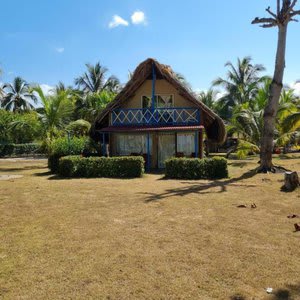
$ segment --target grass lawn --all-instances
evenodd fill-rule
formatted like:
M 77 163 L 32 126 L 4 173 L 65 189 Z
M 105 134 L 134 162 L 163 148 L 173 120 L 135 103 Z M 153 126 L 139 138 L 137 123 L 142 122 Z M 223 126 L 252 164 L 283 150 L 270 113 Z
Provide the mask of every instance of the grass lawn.
M 45 160 L 0 160 L 0 175 L 25 175 L 21 178 L 14 178 L 0 181 L 0 299 L 300 299 L 300 232 L 294 232 L 294 223 L 300 223 L 300 219 L 287 219 L 288 214 L 300 214 L 300 189 L 290 193 L 280 192 L 283 181 L 283 174 L 255 174 L 251 170 L 257 166 L 257 160 L 229 161 L 230 178 L 225 180 L 209 181 L 164 180 L 161 175 L 147 175 L 143 178 L 130 180 L 104 179 L 58 179 L 48 174 Z M 300 172 L 300 156 L 295 156 L 291 159 L 276 159 L 276 163 Z M 240 204 L 249 205 L 254 202 L 258 205 L 256 209 L 235 207 Z M 275 292 L 270 296 L 264 290 L 271 286 Z

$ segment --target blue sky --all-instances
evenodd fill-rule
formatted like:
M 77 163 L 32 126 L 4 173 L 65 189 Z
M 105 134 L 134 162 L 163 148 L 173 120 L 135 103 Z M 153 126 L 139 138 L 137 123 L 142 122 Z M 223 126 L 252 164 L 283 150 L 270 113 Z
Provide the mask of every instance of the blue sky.
M 171 65 L 174 70 L 183 74 L 195 89 L 208 89 L 215 78 L 219 76 L 224 77 L 226 73 L 225 62 L 229 60 L 235 62 L 238 57 L 251 55 L 255 63 L 262 63 L 267 69 L 268 75 L 273 73 L 277 34 L 276 29 L 263 29 L 250 23 L 255 16 L 265 16 L 265 7 L 275 5 L 276 0 L 253 0 L 249 1 L 233 0 L 224 1 L 218 0 L 188 0 L 184 1 L 168 0 L 84 0 L 51 0 L 46 1 L 28 0 L 12 0 L 1 3 L 0 18 L 0 65 L 4 72 L 0 81 L 5 82 L 10 81 L 18 74 L 28 81 L 53 86 L 60 80 L 67 84 L 73 84 L 73 80 L 85 70 L 84 64 L 88 62 L 93 63 L 99 61 L 123 82 L 127 82 L 128 70 L 133 71 L 139 63 L 149 57 L 154 57 L 163 63 Z M 300 78 L 300 61 L 299 57 L 300 39 L 300 24 L 292 23 L 289 29 L 288 37 L 285 82 L 290 84 Z M 113 23 L 113 16 L 117 16 L 117 23 Z

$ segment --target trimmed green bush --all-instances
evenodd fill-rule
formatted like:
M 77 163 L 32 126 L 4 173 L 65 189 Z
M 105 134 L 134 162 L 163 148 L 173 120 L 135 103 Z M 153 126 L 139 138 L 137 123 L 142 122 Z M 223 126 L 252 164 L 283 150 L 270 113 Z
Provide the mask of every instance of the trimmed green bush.
M 27 143 L 25 144 L 0 144 L 0 157 L 9 156 L 29 155 L 34 154 L 40 154 L 43 152 L 39 143 Z
M 166 160 L 165 164 L 166 166 L 165 173 L 166 177 L 176 179 L 219 179 L 228 177 L 227 159 L 219 157 L 214 157 L 212 158 L 206 158 L 202 159 L 194 158 L 173 158 Z
M 0 157 L 10 156 L 13 155 L 14 148 L 14 144 L 1 144 L 0 147 Z
M 84 177 L 88 178 L 95 177 L 127 178 L 141 177 L 144 172 L 144 161 L 143 157 L 113 157 L 109 158 L 105 157 L 89 157 L 87 158 L 79 156 L 68 156 L 60 158 L 59 163 L 58 174 L 64 177 Z

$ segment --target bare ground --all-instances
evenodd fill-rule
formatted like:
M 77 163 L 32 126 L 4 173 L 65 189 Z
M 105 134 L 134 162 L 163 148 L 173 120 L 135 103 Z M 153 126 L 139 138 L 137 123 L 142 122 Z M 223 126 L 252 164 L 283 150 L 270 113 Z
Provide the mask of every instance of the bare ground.
M 106 179 L 61 179 L 51 176 L 46 168 L 46 160 L 0 160 L 0 175 L 21 175 L 25 177 L 0 181 L 0 299 L 300 299 L 300 232 L 294 232 L 294 225 L 299 219 L 287 219 L 288 214 L 300 214 L 300 189 L 290 193 L 281 192 L 280 188 L 283 183 L 283 174 L 256 174 L 252 171 L 257 165 L 256 160 L 230 161 L 230 178 L 225 180 L 209 181 L 164 180 L 161 175 L 147 175 L 143 178 L 130 180 Z M 300 172 L 300 155 L 279 160 L 275 163 Z M 265 290 L 271 286 L 275 291 L 269 296 Z M 253 202 L 258 206 L 255 210 L 249 207 Z M 241 204 L 246 204 L 248 208 L 236 208 Z

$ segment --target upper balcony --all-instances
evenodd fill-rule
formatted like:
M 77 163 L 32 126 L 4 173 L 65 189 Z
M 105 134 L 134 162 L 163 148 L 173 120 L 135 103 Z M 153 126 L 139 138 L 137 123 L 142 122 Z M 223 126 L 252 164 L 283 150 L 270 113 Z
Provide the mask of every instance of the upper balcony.
M 116 109 L 112 111 L 112 126 L 139 126 L 156 125 L 160 126 L 167 125 L 200 125 L 200 110 L 196 108 L 179 108 L 157 108 L 153 109 L 149 108 L 139 109 Z

